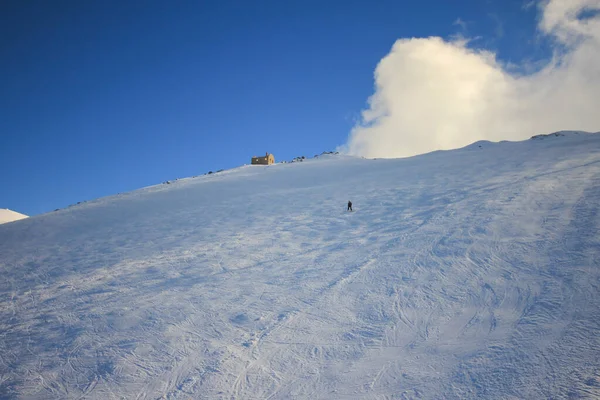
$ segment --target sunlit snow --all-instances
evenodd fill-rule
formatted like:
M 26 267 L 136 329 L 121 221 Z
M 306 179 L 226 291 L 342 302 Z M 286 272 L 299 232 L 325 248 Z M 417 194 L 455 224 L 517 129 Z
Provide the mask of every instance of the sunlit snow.
M 23 219 L 28 217 L 28 216 L 11 210 L 9 209 L 0 209 L 0 224 L 2 224 L 19 220 Z

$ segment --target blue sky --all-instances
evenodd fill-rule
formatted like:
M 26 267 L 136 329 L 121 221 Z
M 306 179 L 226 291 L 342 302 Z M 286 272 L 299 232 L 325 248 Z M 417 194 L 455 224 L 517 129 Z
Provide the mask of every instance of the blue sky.
M 399 38 L 439 36 L 447 40 L 459 33 L 476 39 L 470 45 L 495 51 L 499 59 L 513 63 L 546 59 L 550 53 L 545 43 L 536 32 L 538 17 L 536 7 L 524 7 L 523 0 L 417 1 L 177 1 L 14 1 L 0 3 L 0 168 L 3 177 L 0 189 L 0 206 L 33 216 L 82 201 L 127 191 L 173 179 L 243 165 L 255 154 L 274 153 L 277 160 L 287 160 L 300 155 L 311 156 L 344 144 L 373 91 L 375 68 Z

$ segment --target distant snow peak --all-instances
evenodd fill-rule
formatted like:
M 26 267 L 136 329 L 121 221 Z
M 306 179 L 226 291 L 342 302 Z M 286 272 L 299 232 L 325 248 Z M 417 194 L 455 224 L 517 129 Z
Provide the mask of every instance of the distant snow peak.
M 0 224 L 8 223 L 11 222 L 23 219 L 28 218 L 28 216 L 11 210 L 9 209 L 0 209 Z
M 559 131 L 547 134 L 540 134 L 532 136 L 531 139 L 537 140 L 541 140 L 552 137 L 560 137 L 577 135 L 582 134 L 587 135 L 592 134 L 592 133 L 584 131 L 569 131 L 563 130 L 565 131 Z

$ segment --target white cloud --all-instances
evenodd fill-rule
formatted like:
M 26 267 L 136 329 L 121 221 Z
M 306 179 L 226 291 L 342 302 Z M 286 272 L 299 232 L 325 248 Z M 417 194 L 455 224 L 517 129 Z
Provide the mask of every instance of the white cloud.
M 537 4 L 542 15 L 539 25 L 540 33 L 554 37 L 556 44 L 555 56 L 546 66 L 528 75 L 517 75 L 511 68 L 500 63 L 492 52 L 469 48 L 466 40 L 445 41 L 438 37 L 403 39 L 397 41 L 388 55 L 381 60 L 375 71 L 375 93 L 369 100 L 369 106 L 362 114 L 362 121 L 354 127 L 346 144 L 341 150 L 352 154 L 370 157 L 401 157 L 442 149 L 458 148 L 478 140 L 521 140 L 536 134 L 565 129 L 597 131 L 600 127 L 600 17 L 578 19 L 582 12 L 600 8 L 600 0 L 549 0 Z
M 522 6 L 522 7 L 524 10 L 528 10 L 533 7 L 536 6 L 536 0 L 531 0 L 529 1 L 525 1 Z
M 504 25 L 502 21 L 498 15 L 494 13 L 489 13 L 488 15 L 490 19 L 492 19 L 495 25 L 495 35 L 498 39 L 503 37 L 504 35 Z
M 464 31 L 468 30 L 467 29 L 467 23 L 460 18 L 457 18 L 453 23 L 453 25 L 457 25 L 458 26 Z

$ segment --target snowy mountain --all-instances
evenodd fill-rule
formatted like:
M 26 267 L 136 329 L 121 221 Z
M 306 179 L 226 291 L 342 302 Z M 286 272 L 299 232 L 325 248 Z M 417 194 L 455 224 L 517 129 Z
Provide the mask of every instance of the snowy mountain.
M 28 218 L 28 216 L 8 209 L 0 209 L 0 224 L 2 224 L 19 220 L 26 218 Z
M 0 397 L 26 399 L 71 398 L 102 399 L 306 399 L 481 399 L 599 398 L 600 390 L 600 134 L 565 132 L 520 142 L 479 142 L 461 149 L 402 159 L 369 159 L 328 155 L 300 163 L 248 166 L 101 199 L 0 227 Z M 354 203 L 354 213 L 344 210 L 349 199 Z

